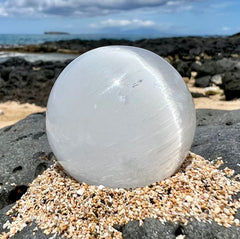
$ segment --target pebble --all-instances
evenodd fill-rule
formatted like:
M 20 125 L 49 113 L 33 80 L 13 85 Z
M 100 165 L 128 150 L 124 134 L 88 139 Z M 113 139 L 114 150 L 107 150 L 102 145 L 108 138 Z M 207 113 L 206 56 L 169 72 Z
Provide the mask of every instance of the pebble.
M 213 83 L 216 85 L 220 85 L 224 82 L 222 82 L 222 78 L 221 74 L 217 74 L 217 75 L 212 76 L 211 81 Z
M 217 86 L 213 86 L 209 87 L 206 87 L 204 90 L 206 95 L 214 95 L 223 93 L 223 91 Z
M 122 234 L 114 228 L 114 225 L 123 225 L 133 220 L 138 220 L 141 224 L 145 218 L 157 218 L 163 223 L 169 221 L 187 223 L 192 217 L 199 221 L 214 221 L 221 225 L 228 227 L 232 225 L 239 225 L 239 220 L 234 218 L 235 213 L 240 206 L 240 200 L 233 200 L 233 196 L 240 192 L 240 182 L 236 179 L 228 177 L 234 172 L 229 167 L 222 171 L 217 168 L 223 163 L 220 159 L 214 164 L 197 155 L 190 153 L 184 162 L 180 170 L 170 177 L 162 181 L 157 182 L 145 187 L 130 189 L 126 189 L 122 188 L 114 189 L 106 187 L 89 185 L 85 183 L 79 183 L 64 173 L 57 163 L 42 174 L 38 176 L 29 186 L 28 190 L 7 214 L 11 216 L 13 220 L 12 224 L 8 221 L 4 224 L 4 228 L 8 228 L 9 232 L 1 234 L 0 238 L 5 239 L 13 236 L 16 232 L 20 231 L 32 221 L 36 222 L 39 228 L 43 230 L 46 235 L 52 234 L 72 238 L 122 238 Z M 185 238 L 185 235 L 180 235 L 176 238 Z

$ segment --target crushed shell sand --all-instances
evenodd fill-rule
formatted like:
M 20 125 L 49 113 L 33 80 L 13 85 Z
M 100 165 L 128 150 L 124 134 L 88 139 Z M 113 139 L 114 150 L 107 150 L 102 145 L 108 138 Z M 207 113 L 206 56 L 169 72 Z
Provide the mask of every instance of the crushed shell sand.
M 84 183 L 79 183 L 64 173 L 56 163 L 52 168 L 48 169 L 31 183 L 28 190 L 16 204 L 7 214 L 13 218 L 13 222 L 6 222 L 4 227 L 9 229 L 9 233 L 3 233 L 0 238 L 9 238 L 17 232 L 22 230 L 26 225 L 34 221 L 37 223 L 39 228 L 43 229 L 45 234 L 59 234 L 71 238 L 122 238 L 122 234 L 114 228 L 115 224 L 122 225 L 132 220 L 139 220 L 141 224 L 145 218 L 157 218 L 163 223 L 169 220 L 174 222 L 179 221 L 185 223 L 192 218 L 209 221 L 214 220 L 218 223 L 227 227 L 234 225 L 239 226 L 239 220 L 233 218 L 238 207 L 240 209 L 240 201 L 233 200 L 232 196 L 240 192 L 240 182 L 236 180 L 240 177 L 229 178 L 235 172 L 228 168 L 222 171 L 217 168 L 224 163 L 219 159 L 216 164 L 212 163 L 197 155 L 190 153 L 186 159 L 181 169 L 171 177 L 167 179 L 146 187 L 131 189 L 116 189 L 106 188 L 102 186 L 91 186 Z

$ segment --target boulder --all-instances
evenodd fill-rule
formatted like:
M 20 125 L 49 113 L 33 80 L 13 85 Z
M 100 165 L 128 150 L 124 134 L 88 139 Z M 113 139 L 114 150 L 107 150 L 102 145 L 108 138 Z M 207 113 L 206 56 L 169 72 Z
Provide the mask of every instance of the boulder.
M 33 63 L 28 62 L 21 58 L 11 58 L 5 62 L 0 64 L 0 101 L 16 100 L 22 103 L 33 103 L 40 106 L 46 106 L 49 94 L 52 87 L 56 79 L 61 72 L 64 68 L 70 61 L 60 62 L 44 61 L 37 61 Z
M 216 61 L 217 74 L 218 73 L 223 73 L 221 72 L 231 71 L 235 69 L 239 68 L 239 62 L 238 60 L 234 60 L 231 58 L 223 58 L 221 59 Z
M 212 75 L 210 82 L 218 86 L 221 86 L 222 84 L 222 75 L 221 74 L 217 74 L 213 76 Z
M 231 72 L 226 72 L 223 77 L 223 87 L 226 99 L 227 100 L 231 100 L 236 98 L 240 98 L 240 68 L 239 70 L 229 71 Z
M 43 113 L 29 115 L 27 118 L 11 126 L 6 127 L 0 130 L 0 202 L 0 209 L 8 205 L 13 203 L 21 197 L 26 192 L 29 183 L 31 183 L 36 176 L 42 172 L 53 163 L 53 155 L 49 146 L 48 143 L 45 131 L 45 114 Z
M 171 63 L 175 69 L 179 72 L 182 77 L 191 77 L 191 61 L 187 61 L 177 60 Z
M 201 78 L 196 78 L 195 82 L 195 86 L 205 88 L 203 87 L 208 87 L 210 83 L 211 76 L 207 75 L 208 76 L 199 77 Z
M 207 60 L 202 63 L 203 62 L 196 61 L 192 64 L 191 69 L 192 71 L 196 71 L 198 73 L 197 76 L 200 77 L 206 76 L 208 75 L 212 76 L 226 72 L 235 70 L 240 69 L 240 66 L 239 59 L 232 60 L 234 59 L 231 58 L 223 58 L 219 60 Z
M 195 71 L 199 74 L 197 74 L 198 77 L 202 77 L 210 75 L 212 76 L 212 75 L 216 74 L 217 71 L 216 66 L 216 61 L 209 60 L 207 61 L 202 64 L 199 63 L 201 62 L 194 62 L 192 65 L 192 69 L 190 70 Z
M 223 167 L 229 166 L 228 167 L 235 170 L 236 174 L 240 173 L 239 161 L 240 155 L 240 134 L 239 136 L 240 128 L 240 110 L 225 111 L 223 110 L 197 109 L 197 126 L 194 141 L 191 148 L 191 151 L 204 157 L 205 159 L 212 160 L 216 159 L 217 157 L 221 157 L 225 163 Z

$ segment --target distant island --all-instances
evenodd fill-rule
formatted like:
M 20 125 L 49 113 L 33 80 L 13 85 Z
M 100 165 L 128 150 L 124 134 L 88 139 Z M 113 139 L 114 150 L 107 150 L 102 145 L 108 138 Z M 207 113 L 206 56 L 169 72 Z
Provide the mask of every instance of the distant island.
M 49 35 L 69 35 L 69 33 L 65 32 L 58 32 L 54 31 L 50 31 L 48 32 L 44 32 L 44 34 Z

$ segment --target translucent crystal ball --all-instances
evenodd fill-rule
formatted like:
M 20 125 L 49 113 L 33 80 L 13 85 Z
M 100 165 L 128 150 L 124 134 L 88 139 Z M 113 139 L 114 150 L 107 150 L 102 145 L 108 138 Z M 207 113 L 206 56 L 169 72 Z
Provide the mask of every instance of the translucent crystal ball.
M 96 185 L 102 185 L 110 187 L 122 187 L 127 188 L 145 186 L 170 176 L 178 169 L 187 154 L 193 140 L 195 129 L 195 110 L 191 95 L 179 73 L 167 62 L 156 54 L 144 49 L 127 46 L 109 46 L 98 48 L 81 55 L 68 65 L 60 75 L 55 83 L 48 100 L 46 120 L 46 127 L 49 143 L 58 161 L 69 174 L 78 181 Z

